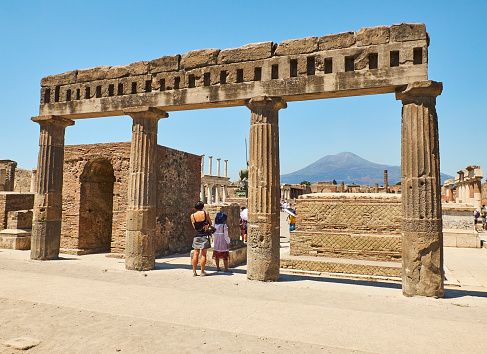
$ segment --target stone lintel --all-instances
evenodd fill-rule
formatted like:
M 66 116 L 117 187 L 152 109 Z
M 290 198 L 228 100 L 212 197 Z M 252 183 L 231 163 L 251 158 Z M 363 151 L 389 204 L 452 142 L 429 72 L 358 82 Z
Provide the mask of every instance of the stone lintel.
M 396 100 L 402 100 L 404 105 L 411 102 L 415 102 L 419 100 L 424 100 L 424 98 L 432 98 L 434 99 L 441 94 L 443 87 L 443 83 L 430 80 L 425 81 L 420 81 L 409 84 L 400 88 L 396 90 Z
M 68 118 L 63 117 L 54 115 L 44 115 L 42 116 L 37 116 L 31 117 L 31 120 L 41 125 L 46 124 L 53 124 L 63 126 L 65 127 L 74 125 L 75 123 L 74 121 Z
M 153 107 L 141 106 L 139 107 L 132 107 L 124 109 L 123 112 L 127 115 L 131 116 L 133 118 L 152 118 L 157 119 L 164 118 L 168 118 L 168 113 L 158 108 Z

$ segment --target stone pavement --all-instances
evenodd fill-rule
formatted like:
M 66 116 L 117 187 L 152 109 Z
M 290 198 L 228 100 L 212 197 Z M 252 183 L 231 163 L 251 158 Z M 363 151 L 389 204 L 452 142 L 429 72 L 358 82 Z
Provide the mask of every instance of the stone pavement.
M 246 280 L 246 266 L 237 267 L 231 275 L 216 272 L 210 267 L 208 277 L 192 277 L 189 255 L 180 255 L 156 260 L 156 269 L 148 272 L 126 271 L 123 259 L 109 258 L 102 254 L 80 256 L 64 255 L 57 261 L 33 261 L 29 259 L 29 251 L 0 250 L 0 353 L 16 353 L 21 351 L 5 344 L 20 342 L 40 343 L 29 349 L 28 353 L 140 353 L 219 352 L 261 352 L 346 353 L 352 352 L 393 353 L 483 353 L 487 347 L 487 257 L 487 249 L 461 249 L 445 248 L 445 263 L 457 286 L 447 286 L 444 299 L 403 297 L 399 283 L 382 280 L 365 280 L 282 273 L 279 281 L 266 283 Z

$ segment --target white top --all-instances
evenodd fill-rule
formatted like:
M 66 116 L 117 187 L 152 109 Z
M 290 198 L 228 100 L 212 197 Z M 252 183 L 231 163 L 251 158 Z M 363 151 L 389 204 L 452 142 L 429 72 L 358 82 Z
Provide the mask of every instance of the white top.
M 216 224 L 214 225 L 216 229 L 216 230 L 214 234 L 214 250 L 217 251 L 223 252 L 224 251 L 228 251 L 228 249 L 227 245 L 230 244 L 230 239 L 228 235 L 228 228 L 226 224 Z
M 243 210 L 240 213 L 240 218 L 243 220 L 247 221 L 248 217 L 248 210 L 247 208 Z

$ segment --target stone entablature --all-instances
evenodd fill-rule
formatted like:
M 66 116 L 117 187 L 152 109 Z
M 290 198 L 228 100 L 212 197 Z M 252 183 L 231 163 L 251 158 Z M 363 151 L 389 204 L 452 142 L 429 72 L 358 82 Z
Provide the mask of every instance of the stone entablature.
M 457 192 L 456 203 L 466 203 L 474 205 L 474 207 L 479 208 L 481 207 L 481 181 L 483 177 L 483 173 L 479 166 L 475 165 L 471 165 L 462 170 L 458 171 L 457 174 L 458 174 L 455 178 L 455 183 L 457 188 Z M 451 182 L 447 185 L 445 185 L 446 189 L 445 191 L 450 188 Z
M 44 77 L 41 81 L 40 115 L 55 115 L 76 118 L 122 115 L 125 108 L 139 106 L 163 107 L 165 111 L 172 111 L 216 107 L 242 106 L 250 98 L 264 95 L 282 97 L 286 102 L 294 101 L 368 94 L 391 93 L 398 87 L 418 81 L 427 80 L 427 51 L 429 40 L 424 24 L 398 24 L 398 25 L 374 27 L 320 37 L 310 37 L 284 41 L 278 44 L 271 42 L 254 43 L 231 49 L 205 49 L 192 51 L 182 55 L 165 56 L 151 61 L 142 61 L 123 66 L 104 66 L 67 72 L 62 74 Z

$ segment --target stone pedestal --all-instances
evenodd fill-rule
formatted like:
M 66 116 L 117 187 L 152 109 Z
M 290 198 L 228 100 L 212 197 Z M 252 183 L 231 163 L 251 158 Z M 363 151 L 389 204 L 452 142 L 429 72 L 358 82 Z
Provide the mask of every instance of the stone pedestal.
M 402 144 L 401 149 L 402 157 L 401 161 L 402 175 L 402 207 L 403 211 L 402 234 L 403 294 L 407 296 L 421 295 L 426 296 L 442 297 L 444 290 L 443 247 L 441 205 L 439 145 L 437 116 L 435 108 L 436 98 L 442 91 L 442 83 L 430 81 L 411 83 L 401 91 L 396 91 L 396 99 L 401 100 L 403 104 L 402 117 Z
M 251 111 L 251 124 L 249 142 L 249 198 L 248 235 L 247 278 L 264 281 L 275 281 L 279 279 L 280 248 L 280 225 L 279 204 L 280 190 L 278 112 L 281 108 L 286 108 L 286 103 L 280 98 L 273 98 L 264 96 L 251 99 L 246 104 Z
M 156 163 L 157 129 L 159 119 L 168 117 L 166 112 L 150 107 L 138 107 L 124 110 L 125 114 L 130 115 L 133 119 L 131 148 L 130 159 L 127 216 L 127 223 L 125 257 L 126 269 L 143 271 L 153 269 L 155 265 L 155 252 L 154 241 L 156 226 L 156 182 L 157 178 Z
M 75 124 L 72 120 L 55 116 L 40 116 L 31 118 L 40 125 L 40 132 L 39 149 L 34 206 L 32 229 L 31 252 L 31 258 L 39 260 L 47 260 L 57 258 L 59 254 L 61 230 L 62 198 L 63 167 L 64 155 L 64 136 L 66 127 Z

